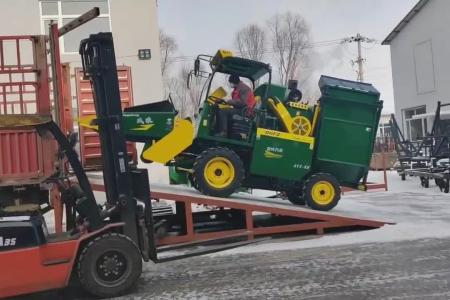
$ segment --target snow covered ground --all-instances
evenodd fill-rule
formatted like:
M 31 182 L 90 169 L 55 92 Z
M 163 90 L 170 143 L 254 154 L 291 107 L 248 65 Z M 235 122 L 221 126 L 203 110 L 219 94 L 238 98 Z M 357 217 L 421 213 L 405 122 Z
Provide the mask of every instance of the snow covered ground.
M 284 242 L 268 242 L 234 249 L 215 255 L 221 255 L 295 249 L 328 246 L 345 245 L 361 243 L 384 242 L 411 240 L 426 238 L 437 238 L 450 237 L 450 194 L 442 193 L 431 181 L 429 189 L 421 188 L 419 178 L 407 177 L 406 181 L 402 181 L 396 172 L 390 171 L 388 175 L 388 191 L 381 190 L 365 192 L 348 192 L 343 195 L 340 202 L 333 212 L 345 216 L 351 216 L 395 223 L 395 225 L 386 225 L 380 229 L 364 231 L 326 235 L 315 239 Z M 370 172 L 369 181 L 376 182 L 383 182 L 383 172 Z
M 450 217 L 450 195 L 442 193 L 433 183 L 429 189 L 421 188 L 417 178 L 408 178 L 403 183 L 395 172 L 388 172 L 389 191 L 350 192 L 345 194 L 333 212 L 341 215 L 395 222 L 395 225 L 386 225 L 379 229 L 297 239 L 281 239 L 234 249 L 216 254 L 159 264 L 146 263 L 141 278 L 129 295 L 117 299 L 129 299 L 331 299 L 450 299 Z M 37 294 L 32 297 L 28 296 L 21 299 L 85 299 L 90 297 L 75 286 L 61 291 Z M 382 182 L 382 172 L 370 173 L 370 181 Z M 173 190 L 187 190 L 175 186 Z M 239 195 L 243 200 L 246 195 Z

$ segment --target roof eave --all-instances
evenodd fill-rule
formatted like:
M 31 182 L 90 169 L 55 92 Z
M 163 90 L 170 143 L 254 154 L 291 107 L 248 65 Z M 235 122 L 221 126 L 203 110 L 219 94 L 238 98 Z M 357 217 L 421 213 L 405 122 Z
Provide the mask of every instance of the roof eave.
M 401 31 L 421 10 L 428 2 L 430 0 L 420 0 L 411 10 L 399 23 L 389 35 L 383 40 L 382 45 L 390 45 L 391 43 L 395 38 Z

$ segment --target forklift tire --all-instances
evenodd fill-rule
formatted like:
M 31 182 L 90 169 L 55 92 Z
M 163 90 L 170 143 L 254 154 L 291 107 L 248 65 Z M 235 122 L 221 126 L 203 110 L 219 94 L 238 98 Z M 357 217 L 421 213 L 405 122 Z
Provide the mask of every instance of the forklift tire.
M 402 173 L 401 176 L 401 180 L 404 181 L 406 180 L 406 174 Z
M 287 190 L 285 193 L 286 196 L 291 203 L 295 205 L 304 206 L 306 203 L 304 196 L 303 198 L 302 190 L 300 189 L 290 189 L 292 190 Z
M 304 197 L 308 206 L 315 210 L 324 211 L 328 211 L 334 208 L 338 203 L 340 199 L 341 195 L 341 191 L 339 183 L 334 176 L 326 173 L 318 173 L 313 175 L 305 182 L 303 192 Z
M 108 298 L 122 295 L 134 286 L 141 274 L 142 270 L 142 257 L 138 248 L 132 240 L 125 235 L 114 233 L 108 233 L 99 236 L 87 244 L 83 249 L 79 257 L 77 268 L 79 280 L 84 290 L 95 296 Z
M 243 164 L 239 156 L 233 151 L 227 148 L 209 148 L 201 153 L 194 162 L 192 175 L 193 181 L 198 188 L 198 189 L 202 194 L 218 197 L 227 197 L 239 189 L 245 174 Z

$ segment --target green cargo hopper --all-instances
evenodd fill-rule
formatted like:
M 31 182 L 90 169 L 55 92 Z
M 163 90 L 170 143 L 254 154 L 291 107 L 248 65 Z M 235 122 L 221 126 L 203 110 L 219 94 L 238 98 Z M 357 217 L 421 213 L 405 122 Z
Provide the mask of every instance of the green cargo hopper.
M 316 143 L 316 149 L 313 161 L 313 167 L 316 171 L 333 174 L 339 181 L 341 185 L 356 188 L 360 187 L 361 180 L 365 183 L 368 172 L 383 102 L 379 100 L 381 94 L 370 84 L 350 81 L 329 77 L 323 75 L 318 83 L 322 93 L 320 101 L 320 114 L 317 127 L 315 131 Z

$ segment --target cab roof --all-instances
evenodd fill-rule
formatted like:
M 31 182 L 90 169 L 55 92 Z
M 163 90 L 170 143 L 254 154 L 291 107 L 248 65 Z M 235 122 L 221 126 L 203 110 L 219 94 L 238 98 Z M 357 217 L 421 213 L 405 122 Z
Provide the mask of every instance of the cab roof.
M 239 76 L 251 79 L 252 81 L 256 81 L 266 74 L 271 72 L 271 66 L 265 63 L 244 58 L 232 56 L 218 58 L 213 59 L 211 63 L 211 67 L 215 72 L 219 72 L 229 74 L 235 74 Z

